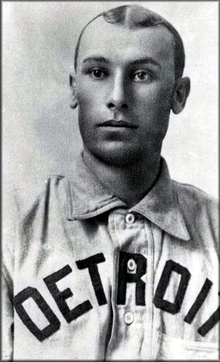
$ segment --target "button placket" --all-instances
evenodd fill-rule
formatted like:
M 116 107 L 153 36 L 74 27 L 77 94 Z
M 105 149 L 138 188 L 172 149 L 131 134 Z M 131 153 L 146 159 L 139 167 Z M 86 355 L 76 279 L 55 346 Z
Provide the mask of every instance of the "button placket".
M 124 271 L 129 275 L 136 274 L 138 261 L 132 254 L 142 254 L 142 249 L 147 247 L 145 224 L 145 220 L 138 213 L 130 209 L 114 210 L 114 223 L 112 224 L 111 235 L 115 240 L 121 251 L 131 254 L 126 261 L 126 267 L 124 264 Z M 138 325 L 144 323 L 146 320 L 146 306 L 137 306 L 136 301 L 136 284 L 135 282 L 136 278 L 130 278 L 135 281 L 132 283 L 126 282 L 126 297 L 124 305 L 118 305 L 115 299 L 115 318 L 121 321 L 116 328 L 118 328 L 122 337 L 126 328 L 127 336 L 125 345 L 123 339 L 123 336 L 121 341 L 119 334 L 113 332 L 111 342 L 111 346 L 117 346 L 117 351 L 114 351 L 114 356 L 118 357 L 120 351 L 121 355 L 127 354 L 125 353 L 124 348 L 128 351 L 132 347 L 132 343 L 135 332 L 136 336 L 136 339 L 140 340 L 140 344 L 143 339 L 145 339 L 146 329 L 138 328 Z M 116 297 L 119 292 L 118 288 L 118 284 L 116 284 Z M 146 275 L 142 276 L 146 279 Z

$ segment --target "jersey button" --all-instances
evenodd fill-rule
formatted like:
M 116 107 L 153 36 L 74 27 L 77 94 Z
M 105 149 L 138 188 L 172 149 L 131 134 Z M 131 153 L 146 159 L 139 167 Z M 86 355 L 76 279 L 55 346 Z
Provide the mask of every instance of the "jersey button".
M 130 259 L 127 264 L 128 270 L 130 271 L 134 271 L 136 267 L 136 264 L 134 260 L 132 259 Z
M 135 217 L 132 213 L 128 213 L 126 216 L 125 221 L 126 219 L 126 223 L 130 224 L 134 223 L 135 219 Z
M 134 320 L 134 316 L 132 312 L 126 312 L 124 316 L 124 320 L 127 325 L 128 325 L 132 324 Z

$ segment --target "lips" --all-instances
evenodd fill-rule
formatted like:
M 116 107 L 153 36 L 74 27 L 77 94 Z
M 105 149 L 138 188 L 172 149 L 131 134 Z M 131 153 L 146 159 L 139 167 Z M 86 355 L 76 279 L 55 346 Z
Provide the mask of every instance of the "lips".
M 134 125 L 129 122 L 128 122 L 121 120 L 118 121 L 114 120 L 111 120 L 104 122 L 98 125 L 100 127 L 116 127 L 121 128 L 119 127 L 124 128 L 136 128 L 138 127 Z

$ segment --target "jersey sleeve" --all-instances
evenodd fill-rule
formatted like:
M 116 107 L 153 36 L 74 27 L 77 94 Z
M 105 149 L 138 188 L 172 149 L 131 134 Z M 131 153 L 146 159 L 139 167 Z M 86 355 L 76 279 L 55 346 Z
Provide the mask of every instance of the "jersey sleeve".
M 16 217 L 17 211 L 15 196 L 15 191 L 6 191 L 3 196 L 2 223 L 2 291 L 2 360 L 13 360 L 13 328 L 14 324 L 13 319 L 13 281 L 14 259 L 14 245 L 16 238 Z

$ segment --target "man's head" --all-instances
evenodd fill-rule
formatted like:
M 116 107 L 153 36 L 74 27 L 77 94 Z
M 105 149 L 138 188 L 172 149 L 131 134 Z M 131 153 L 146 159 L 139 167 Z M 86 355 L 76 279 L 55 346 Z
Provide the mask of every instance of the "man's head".
M 189 91 L 189 78 L 181 78 L 183 72 L 185 55 L 181 39 L 174 27 L 159 16 L 139 6 L 131 5 L 110 10 L 94 19 L 84 28 L 77 45 L 75 61 L 76 74 L 71 77 L 71 84 L 73 95 L 72 107 L 79 106 L 79 125 L 85 148 L 93 155 L 106 162 L 120 165 L 134 163 L 142 158 L 150 160 L 161 151 L 162 142 L 167 130 L 170 112 L 180 113 L 184 107 Z

